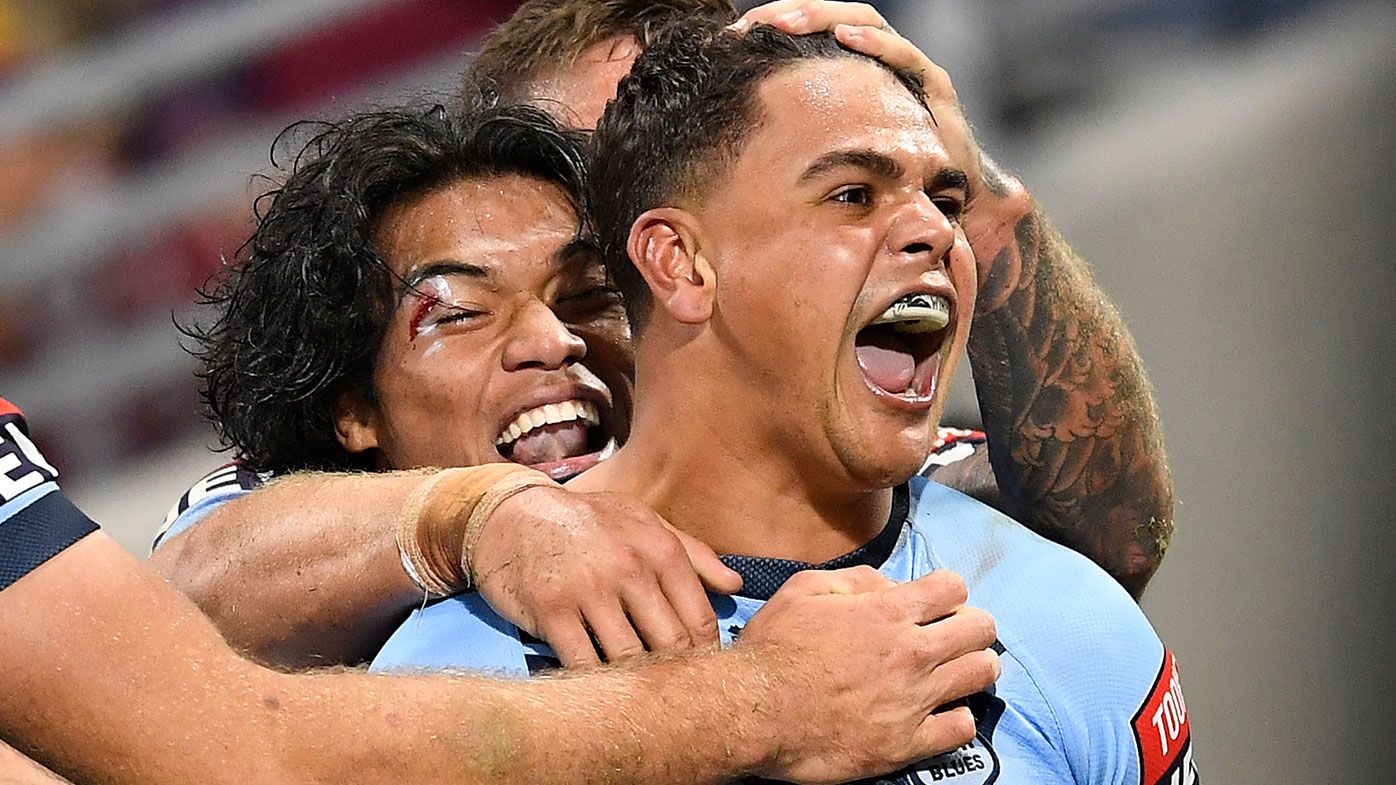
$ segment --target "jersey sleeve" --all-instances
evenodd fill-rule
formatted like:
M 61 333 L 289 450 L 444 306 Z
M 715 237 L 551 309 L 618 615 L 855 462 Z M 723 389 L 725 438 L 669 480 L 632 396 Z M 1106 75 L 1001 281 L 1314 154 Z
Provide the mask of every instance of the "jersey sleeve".
M 44 458 L 29 438 L 27 426 L 19 408 L 0 398 L 0 591 L 4 590 L 47 561 L 97 529 L 96 525 L 66 499 L 58 489 L 57 472 Z
M 932 481 L 913 478 L 914 533 L 931 541 L 929 567 L 944 567 L 961 573 L 969 586 L 968 604 L 990 610 L 997 624 L 1003 672 L 999 684 L 1033 729 L 1031 747 L 1041 742 L 1055 762 L 1052 776 L 1033 780 L 1091 785 L 1189 785 L 1197 782 L 1188 718 L 1176 664 L 1138 605 L 1117 582 L 1083 555 L 1051 542 L 979 502 Z
M 1053 633 L 1036 636 L 1033 653 L 1039 685 L 1060 725 L 1076 781 L 1093 785 L 1193 785 L 1198 781 L 1187 710 L 1177 663 L 1133 600 L 1103 573 L 1083 570 L 1077 577 L 1079 594 L 1064 586 L 1059 588 L 1067 602 L 1057 607 L 1074 608 L 1053 620 Z
M 231 462 L 216 469 L 196 482 L 186 491 L 169 511 L 152 545 L 152 551 L 156 550 L 171 538 L 195 525 L 221 506 L 252 492 L 266 482 L 267 476 L 252 471 L 239 462 Z

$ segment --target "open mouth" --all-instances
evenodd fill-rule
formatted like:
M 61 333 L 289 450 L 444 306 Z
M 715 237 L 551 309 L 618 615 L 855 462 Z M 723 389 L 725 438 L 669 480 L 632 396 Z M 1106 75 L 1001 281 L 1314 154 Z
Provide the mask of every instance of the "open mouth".
M 521 412 L 501 431 L 496 440 L 496 449 L 504 459 L 544 472 L 555 480 L 563 481 L 583 472 L 610 456 L 617 449 L 611 428 L 604 422 L 600 408 L 592 400 L 572 399 L 535 407 Z
M 928 405 L 933 398 L 941 348 L 949 332 L 953 306 L 947 298 L 933 294 L 912 293 L 898 299 L 855 336 L 855 355 L 866 382 L 875 393 L 917 405 Z

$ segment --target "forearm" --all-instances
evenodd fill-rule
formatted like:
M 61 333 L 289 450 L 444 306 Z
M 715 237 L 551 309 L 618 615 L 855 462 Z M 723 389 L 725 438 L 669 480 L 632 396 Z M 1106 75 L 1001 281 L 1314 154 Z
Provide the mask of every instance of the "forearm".
M 358 783 L 583 782 L 707 782 L 729 779 L 757 768 L 779 727 L 763 710 L 772 688 L 747 651 L 704 653 L 633 667 L 530 682 L 461 677 L 389 677 L 347 672 L 295 675 L 269 671 L 234 655 L 194 607 L 147 573 L 108 538 L 89 536 L 0 595 L 0 688 L 7 697 L 0 709 L 0 736 L 77 783 Z
M 1076 255 L 1018 183 L 1001 175 L 986 161 L 986 192 L 966 218 L 966 231 L 981 266 L 980 290 L 969 353 L 1002 509 L 1038 531 L 1091 557 L 1138 596 L 1162 559 L 1172 531 L 1173 493 L 1155 408 L 1138 354 L 1122 319 L 1095 284 L 1084 261 Z
M 307 474 L 288 477 L 215 509 L 206 519 L 160 546 L 149 564 L 192 599 L 214 622 L 232 645 L 272 665 L 295 668 L 359 662 L 373 654 L 412 605 L 423 599 L 402 568 L 394 538 L 394 526 L 405 499 L 423 479 L 420 472 L 376 474 Z
M 762 716 L 761 696 L 769 690 L 755 675 L 760 672 L 743 652 L 708 652 L 560 677 L 524 681 L 440 677 L 430 679 L 350 674 L 319 676 L 307 704 L 333 706 L 374 718 L 368 723 L 345 723 L 350 736 L 337 741 L 326 735 L 307 735 L 294 754 L 293 766 L 320 765 L 326 782 L 358 782 L 377 760 L 398 759 L 386 782 L 588 783 L 713 783 L 731 780 L 758 769 L 775 731 L 757 724 L 775 719 Z M 376 683 L 367 708 L 358 707 L 365 681 Z

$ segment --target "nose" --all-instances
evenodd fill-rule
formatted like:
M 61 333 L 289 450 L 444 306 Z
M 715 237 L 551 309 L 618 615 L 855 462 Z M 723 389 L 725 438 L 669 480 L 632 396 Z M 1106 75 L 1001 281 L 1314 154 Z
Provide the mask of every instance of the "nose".
M 584 358 L 586 354 L 586 343 L 565 325 L 548 306 L 537 300 L 530 300 L 516 312 L 511 322 L 503 357 L 505 369 L 511 371 L 533 368 L 547 370 L 563 368 Z
M 887 250 L 893 255 L 909 262 L 925 264 L 932 267 L 940 267 L 948 265 L 948 256 L 955 241 L 955 229 L 949 218 L 939 209 L 925 193 L 919 193 L 910 200 L 894 218 L 887 237 Z

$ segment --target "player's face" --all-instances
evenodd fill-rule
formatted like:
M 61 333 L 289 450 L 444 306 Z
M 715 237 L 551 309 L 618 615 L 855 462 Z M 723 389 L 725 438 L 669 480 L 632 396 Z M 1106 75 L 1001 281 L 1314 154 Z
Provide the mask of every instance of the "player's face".
M 628 420 L 632 370 L 628 328 L 619 297 L 606 286 L 600 259 L 590 247 L 576 242 L 577 215 L 560 187 L 535 179 L 513 175 L 459 182 L 395 206 L 380 221 L 376 251 L 411 288 L 402 288 L 379 352 L 374 382 L 378 400 L 370 404 L 369 444 L 386 467 L 453 466 L 510 460 L 540 468 L 558 479 L 577 474 L 606 456 Z
M 743 406 L 755 406 L 779 443 L 862 487 L 885 487 L 914 475 L 929 450 L 954 368 L 966 340 L 975 291 L 974 260 L 957 218 L 966 197 L 964 173 L 952 167 L 927 110 L 882 67 L 859 59 L 807 61 L 770 77 L 758 90 L 766 117 L 724 179 L 711 188 L 696 213 L 711 242 L 710 260 L 717 276 L 715 313 L 726 322 L 723 339 L 749 374 L 733 387 Z
M 628 73 L 633 62 L 641 50 L 640 43 L 627 35 L 614 37 L 587 49 L 573 66 L 546 73 L 529 87 L 530 98 L 559 117 L 561 121 L 578 128 L 592 129 L 596 127 L 608 101 L 614 98 L 619 81 Z

